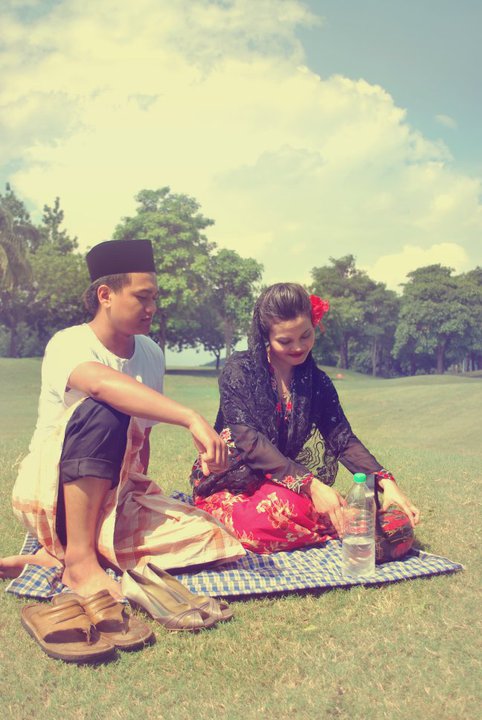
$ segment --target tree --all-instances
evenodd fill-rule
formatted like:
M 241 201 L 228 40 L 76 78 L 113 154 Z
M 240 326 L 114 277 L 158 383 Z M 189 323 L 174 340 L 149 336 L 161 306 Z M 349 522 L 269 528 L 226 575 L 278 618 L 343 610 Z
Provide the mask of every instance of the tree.
M 56 196 L 53 207 L 44 204 L 42 223 L 40 227 L 41 239 L 41 244 L 50 246 L 56 249 L 60 254 L 65 255 L 70 253 L 78 247 L 77 237 L 71 238 L 65 229 L 60 228 L 64 220 L 64 213 L 60 206 L 60 199 Z
M 214 352 L 216 359 L 216 367 L 219 368 L 220 355 L 223 345 L 228 359 L 234 346 L 243 335 L 247 333 L 254 303 L 257 286 L 261 279 L 263 267 L 256 260 L 242 257 L 234 251 L 222 248 L 217 254 L 203 260 L 204 268 L 203 273 L 205 281 L 198 312 L 199 324 L 199 341 L 205 349 Z
M 0 281 L 3 288 L 14 288 L 31 278 L 31 274 L 27 254 L 30 245 L 38 239 L 38 233 L 30 221 L 30 217 L 24 205 L 15 195 L 7 183 L 5 195 L 0 195 Z
M 143 190 L 135 197 L 138 203 L 137 214 L 133 217 L 126 217 L 117 227 L 113 236 L 117 239 L 148 239 L 152 241 L 160 292 L 159 307 L 153 332 L 162 348 L 167 344 L 179 348 L 196 345 L 196 318 L 198 299 L 204 285 L 202 258 L 207 258 L 214 245 L 207 240 L 203 231 L 214 223 L 199 212 L 200 205 L 192 198 L 182 194 L 173 194 L 168 186 L 157 190 Z
M 29 317 L 30 326 L 36 329 L 39 337 L 40 345 L 39 351 L 42 352 L 46 343 L 55 332 L 66 327 L 83 322 L 87 319 L 87 313 L 83 306 L 82 299 L 83 292 L 88 286 L 90 282 L 85 260 L 82 255 L 70 252 L 66 254 L 54 246 L 46 245 L 41 247 L 31 258 L 31 263 L 34 281 L 35 293 L 32 299 Z
M 370 343 L 371 375 L 376 376 L 381 373 L 386 375 L 390 373 L 391 368 L 392 350 L 394 342 L 400 304 L 400 300 L 395 292 L 387 289 L 383 283 L 376 283 L 373 289 L 369 291 L 365 302 L 364 323 L 364 338 Z
M 31 326 L 36 328 L 39 338 L 41 352 L 50 337 L 58 330 L 83 321 L 88 317 L 81 300 L 82 294 L 90 282 L 84 257 L 73 252 L 78 247 L 77 238 L 71 238 L 66 229 L 61 227 L 64 220 L 64 213 L 60 206 L 60 199 L 56 197 L 53 208 L 44 204 L 42 223 L 39 228 L 40 242 L 30 257 L 35 289 L 35 297 L 32 303 L 31 314 Z
M 462 297 L 463 296 L 465 305 L 469 308 L 468 314 L 471 320 L 467 325 L 463 337 L 459 337 L 456 343 L 451 344 L 447 354 L 450 361 L 464 371 L 472 371 L 482 368 L 482 267 L 477 267 L 475 269 L 457 277 Z
M 220 368 L 222 350 L 225 346 L 225 338 L 223 333 L 221 320 L 217 312 L 213 308 L 210 303 L 206 302 L 199 306 L 199 314 L 197 328 L 199 342 L 205 350 L 214 354 L 217 372 Z M 239 341 L 239 337 L 235 336 L 233 340 L 233 346 Z
M 16 356 L 29 352 L 41 353 L 50 336 L 59 329 L 86 319 L 81 300 L 82 292 L 90 282 L 83 257 L 72 252 L 78 243 L 61 226 L 64 216 L 57 197 L 53 208 L 45 205 L 42 223 L 39 228 L 34 227 L 24 205 L 7 185 L 5 196 L 0 196 L 0 263 L 1 323 L 8 329 L 10 336 L 8 352 L 9 356 Z
M 363 338 L 366 331 L 364 324 L 367 307 L 366 303 L 370 292 L 374 291 L 377 285 L 365 272 L 357 269 L 355 265 L 355 259 L 353 255 L 348 255 L 338 259 L 330 258 L 331 265 L 312 269 L 311 273 L 313 279 L 312 292 L 328 299 L 330 303 L 330 309 L 326 324 L 326 337 L 325 342 L 334 344 L 338 350 L 338 364 L 340 368 L 348 368 L 350 363 L 349 352 L 350 342 Z
M 0 195 L 0 322 L 9 331 L 9 340 L 8 355 L 15 358 L 18 353 L 18 332 L 20 324 L 24 320 L 30 304 L 32 288 L 31 282 L 32 276 L 28 255 L 29 246 L 35 245 L 38 240 L 38 230 L 31 224 L 29 215 L 25 207 L 7 184 L 5 195 Z
M 400 317 L 396 332 L 395 352 L 399 357 L 409 348 L 414 355 L 430 355 L 434 360 L 436 372 L 440 374 L 445 371 L 447 353 L 450 347 L 454 348 L 456 343 L 464 343 L 473 328 L 480 325 L 480 307 L 477 303 L 476 283 L 468 282 L 462 276 L 456 277 L 452 275 L 453 269 L 437 264 L 420 268 L 408 274 L 409 282 L 405 284 L 401 304 Z

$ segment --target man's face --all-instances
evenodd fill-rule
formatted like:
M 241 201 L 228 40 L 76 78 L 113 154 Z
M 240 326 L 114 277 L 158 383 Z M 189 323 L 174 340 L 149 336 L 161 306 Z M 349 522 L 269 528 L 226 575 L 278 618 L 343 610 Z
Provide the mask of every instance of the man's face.
M 131 283 L 125 286 L 116 292 L 110 289 L 106 297 L 104 305 L 107 315 L 115 330 L 128 335 L 145 334 L 149 332 L 154 315 L 157 309 L 157 300 L 159 293 L 155 273 L 130 273 Z

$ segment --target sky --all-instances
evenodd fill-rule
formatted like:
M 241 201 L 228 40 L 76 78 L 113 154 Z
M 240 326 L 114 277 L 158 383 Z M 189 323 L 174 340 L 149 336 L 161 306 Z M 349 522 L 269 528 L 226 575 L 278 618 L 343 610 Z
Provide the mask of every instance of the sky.
M 475 0 L 135 0 L 0 0 L 0 186 L 9 181 L 37 219 L 44 205 L 60 196 L 67 231 L 77 236 L 82 250 L 110 237 L 120 219 L 135 212 L 134 196 L 140 189 L 165 187 L 196 197 L 204 215 L 215 220 L 208 239 L 264 264 L 264 282 L 291 281 L 310 283 L 311 269 L 350 252 L 371 277 L 399 291 L 408 271 L 438 261 L 460 273 L 481 264 L 482 95 L 480 89 L 482 3 Z

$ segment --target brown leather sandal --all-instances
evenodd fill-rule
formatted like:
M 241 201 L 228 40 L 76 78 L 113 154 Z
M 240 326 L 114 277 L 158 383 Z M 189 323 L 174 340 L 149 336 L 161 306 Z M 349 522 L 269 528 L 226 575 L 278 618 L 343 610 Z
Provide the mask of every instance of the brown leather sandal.
M 75 598 L 58 605 L 31 604 L 23 607 L 21 611 L 21 622 L 25 629 L 49 657 L 75 663 L 96 663 L 111 659 L 115 656 L 115 648 L 113 644 L 102 638 L 93 626 L 80 603 Z
M 102 590 L 86 598 L 70 593 L 65 593 L 56 597 L 52 602 L 56 605 L 64 604 L 70 597 L 77 600 L 81 605 L 90 622 L 97 630 L 101 638 L 123 651 L 137 650 L 156 641 L 152 629 L 139 619 L 129 614 L 123 604 L 114 599 L 108 590 Z

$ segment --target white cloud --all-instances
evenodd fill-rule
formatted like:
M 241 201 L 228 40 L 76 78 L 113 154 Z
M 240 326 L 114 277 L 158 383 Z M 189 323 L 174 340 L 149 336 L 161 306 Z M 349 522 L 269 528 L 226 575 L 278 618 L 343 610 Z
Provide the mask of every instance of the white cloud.
M 424 248 L 413 245 L 405 245 L 400 252 L 381 256 L 375 263 L 364 268 L 373 279 L 384 283 L 390 288 L 401 292 L 400 284 L 407 281 L 406 275 L 417 268 L 435 264 L 451 267 L 457 273 L 466 272 L 470 267 L 469 260 L 464 248 L 457 244 L 448 242 L 433 245 L 428 248 Z
M 174 192 L 185 192 L 199 199 L 204 214 L 217 220 L 209 238 L 264 262 L 266 282 L 282 279 L 307 280 L 311 268 L 348 252 L 356 255 L 360 264 L 373 267 L 383 255 L 404 255 L 403 246 L 419 247 L 422 252 L 456 243 L 466 254 L 468 263 L 481 262 L 479 237 L 482 229 L 480 181 L 454 172 L 448 150 L 443 144 L 429 142 L 406 122 L 406 114 L 382 87 L 338 76 L 322 79 L 307 67 L 295 29 L 317 22 L 298 0 L 139 0 L 134 4 L 109 0 L 65 0 L 27 24 L 7 14 L 0 20 L 6 49 L 0 55 L 3 154 L 5 162 L 22 160 L 22 166 L 11 179 L 20 194 L 40 207 L 60 194 L 69 231 L 77 235 L 83 248 L 110 236 L 120 218 L 135 211 L 133 197 L 140 189 L 170 185 Z
M 457 123 L 455 119 L 445 114 L 438 114 L 435 116 L 435 120 L 440 124 L 446 127 L 451 129 L 455 129 L 457 127 Z

